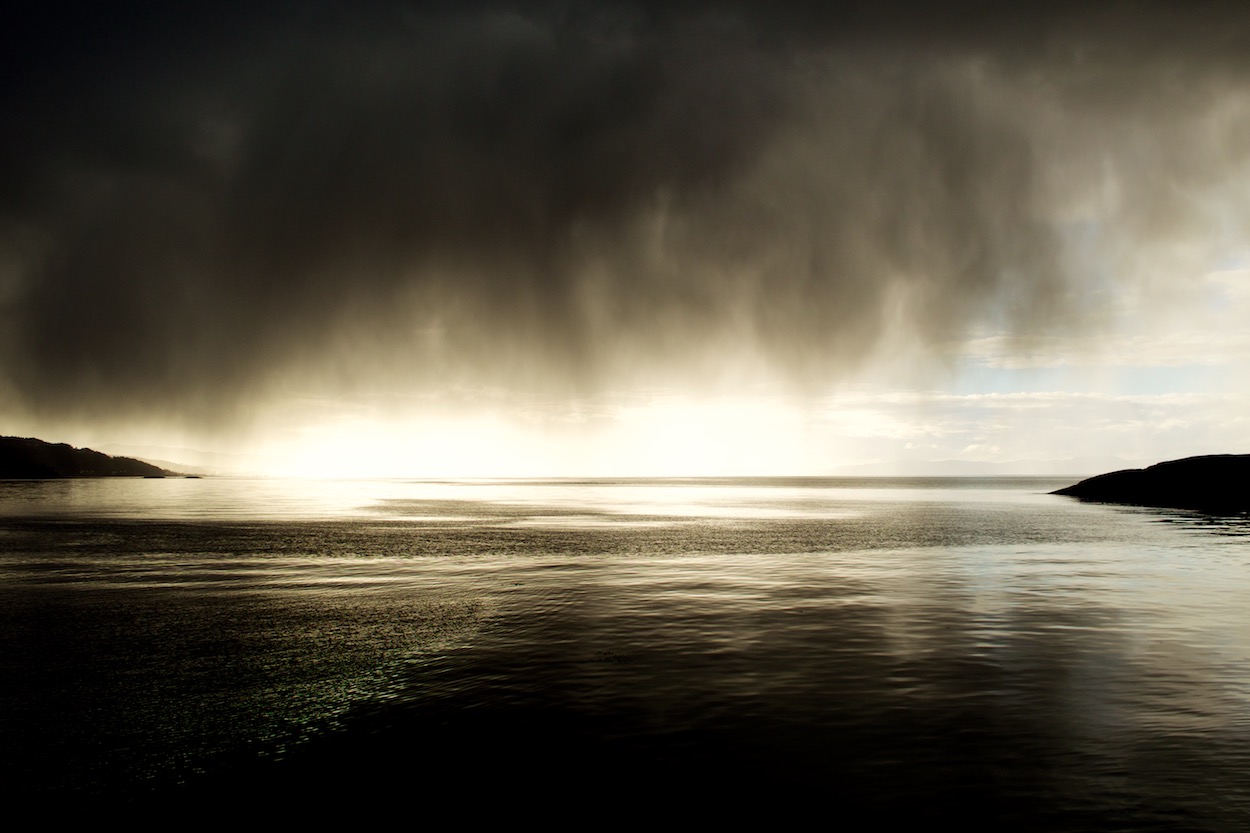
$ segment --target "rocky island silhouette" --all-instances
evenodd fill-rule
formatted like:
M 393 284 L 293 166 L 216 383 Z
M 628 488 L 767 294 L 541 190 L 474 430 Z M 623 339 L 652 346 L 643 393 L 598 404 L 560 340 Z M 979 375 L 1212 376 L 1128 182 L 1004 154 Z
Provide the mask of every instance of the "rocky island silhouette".
M 1156 464 L 1143 469 L 1127 469 L 1099 475 L 1054 492 L 1086 501 L 1155 507 L 1191 509 L 1217 513 L 1241 513 L 1250 511 L 1250 455 L 1223 454 L 1190 457 Z

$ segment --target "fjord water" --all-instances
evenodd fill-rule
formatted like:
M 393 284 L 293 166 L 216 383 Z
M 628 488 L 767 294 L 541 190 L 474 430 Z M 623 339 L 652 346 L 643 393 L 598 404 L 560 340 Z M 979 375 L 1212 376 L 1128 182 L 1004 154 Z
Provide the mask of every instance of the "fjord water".
M 0 791 L 17 801 L 189 802 L 219 796 L 301 803 L 329 795 L 386 806 L 459 793 L 482 797 L 475 813 L 557 816 L 589 800 L 608 814 L 657 811 L 705 816 L 822 808 L 828 819 L 852 813 L 1042 830 L 1233 830 L 1250 828 L 1250 529 L 1246 518 L 1081 503 L 1046 493 L 1072 481 L 1047 479 L 787 479 L 543 481 L 294 481 L 224 479 L 0 481 Z

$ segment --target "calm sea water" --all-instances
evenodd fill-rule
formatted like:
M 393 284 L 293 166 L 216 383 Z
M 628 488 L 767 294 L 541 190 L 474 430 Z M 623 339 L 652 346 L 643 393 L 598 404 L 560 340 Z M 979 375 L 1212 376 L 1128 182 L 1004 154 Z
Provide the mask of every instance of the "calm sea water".
M 1250 521 L 1186 512 L 1089 505 L 1045 493 L 1071 481 L 1040 479 L 795 479 L 651 481 L 314 481 L 170 480 L 0 481 L 0 790 L 13 802 L 129 803 L 136 807 L 246 798 L 288 807 L 333 800 L 413 809 L 413 800 L 470 800 L 472 813 L 592 823 L 588 813 L 740 818 L 818 812 L 827 824 L 856 818 L 954 821 L 972 827 L 1050 830 L 1250 830 Z

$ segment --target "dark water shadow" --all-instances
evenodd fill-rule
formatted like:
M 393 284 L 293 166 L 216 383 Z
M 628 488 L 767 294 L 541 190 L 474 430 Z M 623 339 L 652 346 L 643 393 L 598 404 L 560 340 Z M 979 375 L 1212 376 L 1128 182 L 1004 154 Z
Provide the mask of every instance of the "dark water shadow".
M 1236 718 L 1241 705 L 1200 660 L 1169 646 L 1144 657 L 1124 633 L 1121 611 L 1062 599 L 1034 600 L 991 621 L 968 606 L 958 586 L 934 590 L 927 605 L 901 612 L 866 585 L 814 586 L 782 581 L 757 604 L 695 574 L 656 593 L 632 594 L 615 583 L 573 586 L 567 576 L 540 589 L 519 590 L 480 640 L 405 671 L 392 699 L 360 705 L 343 719 L 343 730 L 317 735 L 285 757 L 224 767 L 166 797 L 182 800 L 214 795 L 248 795 L 293 806 L 330 794 L 397 807 L 416 795 L 432 801 L 459 795 L 477 819 L 535 817 L 580 824 L 613 818 L 713 820 L 806 818 L 814 810 L 830 820 L 872 819 L 876 823 L 947 822 L 965 829 L 1116 830 L 1234 829 L 1250 820 L 1248 733 Z
M 8 711 L 5 795 L 13 803 L 230 813 L 258 807 L 293 818 L 386 810 L 427 816 L 437 805 L 474 820 L 545 819 L 583 825 L 609 819 L 804 820 L 812 813 L 832 824 L 945 822 L 967 829 L 1082 830 L 1235 830 L 1250 827 L 1250 734 L 1243 718 L 1250 667 L 1237 649 L 1220 654 L 1191 609 L 1174 628 L 1156 619 L 1187 604 L 1170 585 L 1150 608 L 1134 609 L 1125 588 L 1142 574 L 1100 550 L 1125 535 L 1102 511 L 1021 517 L 1011 507 L 887 507 L 842 521 L 729 522 L 672 530 L 446 529 L 363 524 L 22 523 L 0 549 L 28 567 L 8 588 L 1 668 L 26 705 Z M 299 681 L 274 678 L 274 659 L 286 656 L 291 672 L 327 684 L 355 682 L 387 662 L 384 682 L 328 715 L 291 709 Z M 421 622 L 473 620 L 465 639 L 408 643 Z M 119 763 L 151 746 L 174 765 L 141 778 Z M 1188 514 L 1162 514 L 1160 524 L 1195 523 Z M 372 575 L 391 563 L 403 581 Z M 199 589 L 172 587 L 200 572 Z M 271 577 L 298 580 L 278 593 Z
M 1160 522 L 1188 530 L 1222 536 L 1242 537 L 1250 536 L 1250 513 L 1214 513 L 1192 510 L 1149 508 L 1141 508 L 1140 513 L 1154 518 Z

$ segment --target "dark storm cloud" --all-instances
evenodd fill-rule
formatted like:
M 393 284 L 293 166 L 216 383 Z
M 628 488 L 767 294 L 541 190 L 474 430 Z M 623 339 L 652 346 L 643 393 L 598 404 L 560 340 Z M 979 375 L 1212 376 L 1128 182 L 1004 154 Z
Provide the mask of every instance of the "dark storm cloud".
M 1250 15 L 1224 4 L 1013 5 L 1006 11 L 980 4 L 512 3 L 273 4 L 244 12 L 184 6 L 33 4 L 5 33 L 0 178 L 0 376 L 28 409 L 84 407 L 105 415 L 152 410 L 214 420 L 285 379 L 333 390 L 430 390 L 451 382 L 583 394 L 621 383 L 705 377 L 724 356 L 749 354 L 801 385 L 826 385 L 897 321 L 940 344 L 983 320 L 1024 330 L 1066 322 L 1094 270 L 1153 243 L 1202 233 L 1205 195 L 1250 157 L 1250 113 L 1235 108 L 1249 81 Z

